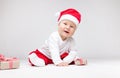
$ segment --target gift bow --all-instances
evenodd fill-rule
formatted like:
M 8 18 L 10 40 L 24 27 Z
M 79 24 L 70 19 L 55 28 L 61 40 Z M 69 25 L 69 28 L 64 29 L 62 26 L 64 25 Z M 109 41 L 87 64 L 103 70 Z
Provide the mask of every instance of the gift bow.
M 4 55 L 0 54 L 0 61 L 4 61 L 5 59 Z
M 0 54 L 0 61 L 13 61 L 18 59 L 16 57 L 8 58 L 4 57 L 4 55 Z

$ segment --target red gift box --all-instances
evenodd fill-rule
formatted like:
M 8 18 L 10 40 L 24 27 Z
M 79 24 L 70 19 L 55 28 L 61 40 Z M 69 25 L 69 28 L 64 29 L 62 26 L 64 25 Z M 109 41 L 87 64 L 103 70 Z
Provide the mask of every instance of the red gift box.
M 7 58 L 0 54 L 0 70 L 5 69 L 12 69 L 19 68 L 20 62 L 20 60 L 19 59 L 15 57 L 9 58 Z

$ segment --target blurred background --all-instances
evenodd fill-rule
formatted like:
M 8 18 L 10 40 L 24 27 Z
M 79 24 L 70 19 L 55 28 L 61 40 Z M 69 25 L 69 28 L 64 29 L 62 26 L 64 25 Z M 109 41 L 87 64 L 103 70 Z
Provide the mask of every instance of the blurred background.
M 55 17 L 55 13 L 68 8 L 73 8 L 78 9 L 82 16 L 82 20 L 77 30 L 74 35 L 75 40 L 76 38 L 77 47 L 79 51 L 79 55 L 84 58 L 89 59 L 120 59 L 120 8 L 120 1 L 118 0 L 57 0 L 53 1 L 49 0 L 0 0 L 0 54 L 3 54 L 8 57 L 17 57 L 21 59 L 25 59 L 28 57 L 28 53 L 36 49 L 41 47 L 41 46 L 44 42 L 49 36 L 52 32 L 57 30 L 57 18 Z

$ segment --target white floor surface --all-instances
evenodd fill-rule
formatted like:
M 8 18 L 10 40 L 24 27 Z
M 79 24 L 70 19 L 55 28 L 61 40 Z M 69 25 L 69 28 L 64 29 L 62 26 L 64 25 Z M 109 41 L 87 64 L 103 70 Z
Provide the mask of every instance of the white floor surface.
M 58 67 L 51 64 L 52 65 L 48 65 L 44 67 L 31 67 L 28 63 L 27 61 L 21 61 L 20 63 L 20 67 L 18 69 L 4 70 L 0 70 L 0 78 L 120 78 L 120 60 L 88 60 L 88 64 L 85 66 L 79 66 L 71 65 L 67 67 Z

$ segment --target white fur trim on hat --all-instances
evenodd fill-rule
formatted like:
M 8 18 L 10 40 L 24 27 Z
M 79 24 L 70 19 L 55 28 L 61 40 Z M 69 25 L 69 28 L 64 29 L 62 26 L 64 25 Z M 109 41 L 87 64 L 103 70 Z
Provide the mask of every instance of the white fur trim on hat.
M 62 20 L 66 19 L 71 21 L 76 24 L 76 27 L 79 23 L 79 22 L 77 18 L 69 14 L 65 14 L 67 15 L 62 15 L 58 22 L 60 22 Z

